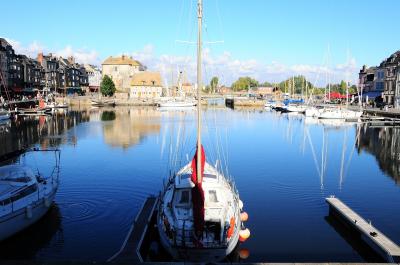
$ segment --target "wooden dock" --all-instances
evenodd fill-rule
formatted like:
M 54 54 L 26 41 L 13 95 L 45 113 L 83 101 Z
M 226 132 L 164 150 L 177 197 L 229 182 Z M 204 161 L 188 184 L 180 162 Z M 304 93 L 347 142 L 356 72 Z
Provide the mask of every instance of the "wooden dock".
M 143 259 L 140 253 L 140 247 L 146 233 L 148 229 L 149 224 L 158 203 L 158 198 L 151 196 L 146 199 L 146 200 L 137 215 L 127 234 L 127 235 L 119 251 L 110 258 L 109 257 L 108 262 L 127 263 L 134 264 L 143 262 Z
M 361 238 L 372 248 L 388 262 L 393 263 L 400 263 L 400 247 L 392 241 L 381 232 L 364 219 L 359 215 L 352 210 L 340 200 L 331 196 L 330 198 L 325 198 L 330 207 L 330 212 L 339 215 L 345 223 L 349 225 L 361 234 Z

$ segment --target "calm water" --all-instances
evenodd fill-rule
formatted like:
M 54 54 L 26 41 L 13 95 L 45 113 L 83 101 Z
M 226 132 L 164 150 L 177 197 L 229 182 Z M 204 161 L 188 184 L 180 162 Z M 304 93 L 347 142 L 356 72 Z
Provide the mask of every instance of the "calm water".
M 235 179 L 241 198 L 250 217 L 247 224 L 253 235 L 242 247 L 250 251 L 249 261 L 283 262 L 306 261 L 378 261 L 357 238 L 349 236 L 340 224 L 328 217 L 328 208 L 324 200 L 328 195 L 334 194 L 375 225 L 396 242 L 400 243 L 400 136 L 400 128 L 371 128 L 354 124 L 325 124 L 296 115 L 281 114 L 262 110 L 233 110 L 221 108 L 204 110 L 204 138 L 207 159 L 214 163 L 217 159 L 224 170 Z M 37 145 L 44 148 L 55 146 L 61 148 L 61 181 L 54 205 L 46 216 L 35 225 L 0 244 L 0 259 L 72 260 L 106 260 L 119 249 L 133 219 L 147 196 L 158 193 L 162 186 L 163 179 L 171 169 L 185 163 L 194 154 L 196 111 L 168 112 L 150 108 L 118 108 L 106 110 L 92 109 L 70 111 L 45 118 L 22 117 L 16 121 L 0 125 L 0 144 L 2 153 L 28 145 Z M 50 154 L 35 154 L 20 157 L 16 162 L 39 168 L 44 173 L 50 172 L 54 160 Z

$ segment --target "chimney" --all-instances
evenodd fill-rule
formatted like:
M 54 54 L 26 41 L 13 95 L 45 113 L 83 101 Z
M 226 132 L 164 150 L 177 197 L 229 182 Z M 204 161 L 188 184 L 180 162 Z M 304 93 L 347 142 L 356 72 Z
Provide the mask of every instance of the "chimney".
M 43 58 L 43 53 L 38 53 L 37 60 L 42 66 Z
M 69 56 L 67 60 L 68 60 L 70 64 L 75 64 L 75 58 L 73 56 Z

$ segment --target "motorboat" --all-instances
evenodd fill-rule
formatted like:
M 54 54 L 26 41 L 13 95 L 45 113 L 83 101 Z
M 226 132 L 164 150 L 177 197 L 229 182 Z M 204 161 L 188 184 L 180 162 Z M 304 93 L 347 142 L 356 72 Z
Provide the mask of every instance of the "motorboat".
M 307 106 L 300 104 L 288 104 L 286 107 L 286 111 L 289 112 L 305 113 L 307 109 Z
M 59 184 L 58 175 L 58 170 L 54 171 L 55 174 L 47 178 L 38 173 L 33 173 L 30 168 L 19 165 L 8 165 L 0 167 L 0 241 L 9 237 L 33 224 L 41 218 L 49 209 L 52 204 Z

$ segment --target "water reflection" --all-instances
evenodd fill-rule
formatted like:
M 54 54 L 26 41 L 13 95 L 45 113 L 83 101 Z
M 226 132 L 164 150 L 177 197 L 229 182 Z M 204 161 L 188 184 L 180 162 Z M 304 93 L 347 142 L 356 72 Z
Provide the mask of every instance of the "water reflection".
M 117 112 L 103 111 L 101 115 L 103 121 L 106 120 L 103 124 L 104 141 L 113 147 L 118 147 L 127 148 L 141 142 L 147 135 L 159 133 L 161 128 L 160 121 L 161 113 L 155 109 L 151 108 L 138 108 L 134 109 L 126 108 L 120 108 Z
M 80 123 L 89 121 L 88 111 L 82 110 L 80 111 L 57 112 L 51 116 L 18 116 L 14 121 L 9 121 L 4 125 L 0 125 L 0 128 L 5 126 L 5 129 L 0 129 L 0 146 L 2 147 L 0 150 L 0 156 L 23 148 L 28 148 L 33 145 L 39 143 L 42 148 L 54 147 L 68 142 L 76 143 L 76 139 L 70 139 L 60 136 L 69 129 L 76 126 Z
M 37 222 L 21 232 L 0 243 L 0 259 L 15 259 L 30 260 L 38 258 L 41 252 L 42 251 L 51 245 L 62 245 L 63 243 L 62 218 L 58 204 L 53 204 L 47 213 Z
M 359 132 L 360 130 L 360 140 L 357 145 L 359 154 L 363 150 L 375 156 L 380 168 L 384 173 L 388 175 L 394 180 L 396 184 L 400 185 L 400 128 L 396 127 L 371 127 L 364 125 L 360 125 Z
M 346 238 L 330 220 L 325 219 L 327 208 L 324 197 L 334 194 L 355 207 L 361 215 L 371 219 L 396 242 L 400 242 L 400 215 L 392 209 L 400 209 L 399 189 L 391 179 L 384 177 L 379 168 L 399 182 L 399 163 L 392 154 L 400 149 L 398 128 L 372 128 L 353 123 L 307 119 L 303 115 L 281 114 L 254 109 L 220 109 L 206 108 L 203 117 L 204 142 L 210 161 L 221 156 L 227 161 L 220 160 L 220 164 L 229 169 L 229 175 L 233 176 L 250 217 L 247 226 L 252 230 L 252 238 L 242 245 L 243 249 L 238 255 L 243 258 L 248 256 L 247 262 L 278 262 L 375 261 L 370 256 L 362 254 L 365 248 L 354 245 L 353 239 Z M 152 108 L 93 108 L 72 110 L 48 118 L 22 117 L 10 122 L 0 136 L 0 144 L 10 150 L 27 145 L 58 146 L 62 151 L 60 185 L 55 201 L 58 209 L 58 228 L 54 228 L 56 222 L 36 228 L 38 234 L 48 233 L 42 243 L 22 245 L 7 243 L 7 253 L 1 253 L 0 258 L 35 258 L 40 261 L 61 260 L 105 261 L 119 249 L 134 218 L 146 197 L 151 194 L 157 194 L 162 186 L 162 180 L 167 174 L 170 160 L 187 162 L 184 154 L 191 154 L 196 138 L 196 111 L 162 111 Z M 23 232 L 21 237 L 35 238 L 39 236 Z M 369 153 L 374 154 L 378 162 L 373 159 Z

